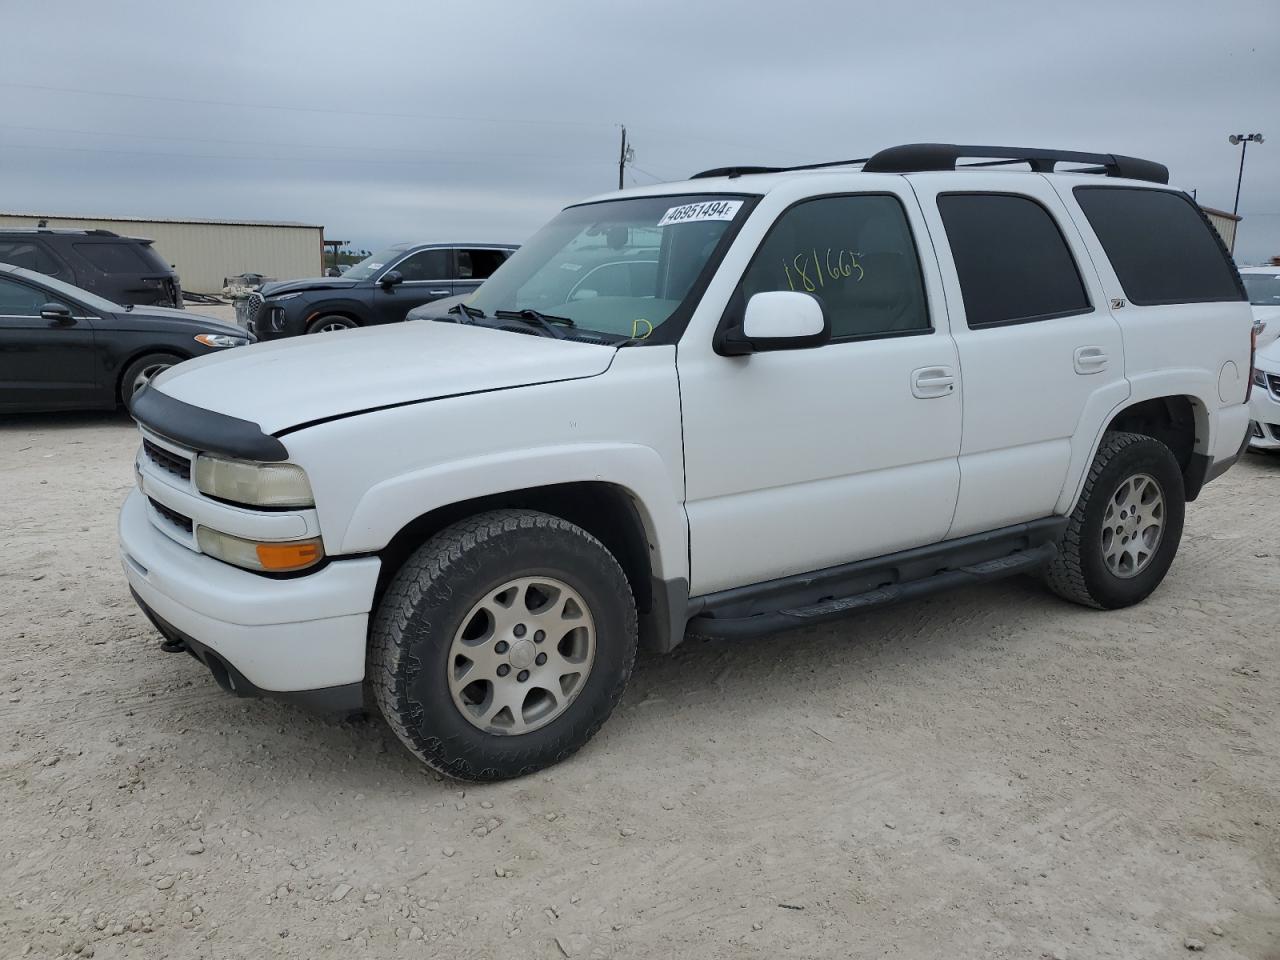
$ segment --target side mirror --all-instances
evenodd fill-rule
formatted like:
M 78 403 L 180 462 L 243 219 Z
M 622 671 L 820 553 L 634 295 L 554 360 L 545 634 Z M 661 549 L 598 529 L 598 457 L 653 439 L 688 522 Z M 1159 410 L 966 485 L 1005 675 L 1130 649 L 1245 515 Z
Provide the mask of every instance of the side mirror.
M 330 267 L 325 270 L 324 275 L 326 277 L 332 278 L 341 276 L 341 271 L 336 267 Z
M 380 285 L 385 289 L 389 289 L 405 281 L 403 275 L 398 271 L 392 270 L 383 275 L 380 281 Z
M 820 302 L 813 296 L 803 293 L 787 291 L 771 291 L 754 294 L 747 303 L 741 328 L 726 331 L 716 345 L 717 353 L 728 356 L 740 356 L 762 351 L 801 349 L 821 346 L 829 342 L 831 337 L 830 323 Z
M 47 302 L 40 309 L 40 314 L 41 318 L 63 324 L 70 324 L 73 320 L 72 310 L 64 304 L 53 302 Z

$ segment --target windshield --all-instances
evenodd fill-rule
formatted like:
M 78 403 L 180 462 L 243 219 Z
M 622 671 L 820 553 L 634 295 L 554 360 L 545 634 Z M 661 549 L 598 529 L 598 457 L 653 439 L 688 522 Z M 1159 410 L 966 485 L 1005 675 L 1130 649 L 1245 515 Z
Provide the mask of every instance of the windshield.
M 88 291 L 52 277 L 41 274 L 38 278 L 32 277 L 37 282 L 48 289 L 79 302 L 97 312 L 122 312 L 126 309 L 122 305 L 115 303 Z
M 403 254 L 403 248 L 393 247 L 379 251 L 351 266 L 342 274 L 343 278 L 358 280 L 370 279 L 388 264 L 392 262 Z
M 620 338 L 646 339 L 675 313 L 686 297 L 732 223 L 744 214 L 745 199 L 720 195 L 683 195 L 635 198 L 571 207 L 560 213 L 494 273 L 466 303 L 492 317 L 498 311 L 531 310 L 572 321 L 575 327 Z
M 1249 298 L 1250 303 L 1254 305 L 1280 306 L 1280 269 L 1275 274 L 1265 273 L 1242 273 L 1241 278 Z

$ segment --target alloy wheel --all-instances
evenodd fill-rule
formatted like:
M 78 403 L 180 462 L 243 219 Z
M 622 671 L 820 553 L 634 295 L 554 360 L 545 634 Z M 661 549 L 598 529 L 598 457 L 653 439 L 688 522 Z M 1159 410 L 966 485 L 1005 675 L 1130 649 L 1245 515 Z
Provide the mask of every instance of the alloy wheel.
M 578 592 L 558 578 L 533 576 L 510 580 L 489 592 L 469 610 L 455 634 L 448 654 L 448 683 L 454 704 L 470 724 L 495 735 L 518 735 L 538 730 L 558 718 L 582 691 L 595 658 L 596 628 L 589 607 Z
M 1129 477 L 1121 482 L 1109 500 L 1103 519 L 1101 545 L 1104 560 L 1111 573 L 1120 578 L 1126 579 L 1136 576 L 1146 568 L 1154 557 L 1162 539 L 1165 525 L 1165 503 L 1163 491 L 1155 479 L 1147 474 L 1141 473 Z

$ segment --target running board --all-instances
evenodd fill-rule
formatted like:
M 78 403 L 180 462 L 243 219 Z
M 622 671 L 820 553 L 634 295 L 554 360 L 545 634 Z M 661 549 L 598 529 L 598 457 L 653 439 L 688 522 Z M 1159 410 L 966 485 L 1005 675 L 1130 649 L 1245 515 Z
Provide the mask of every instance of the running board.
M 862 610 L 910 600 L 956 587 L 976 584 L 1034 571 L 1051 561 L 1057 554 L 1057 535 L 1065 524 L 1058 517 L 1049 522 L 1038 521 L 982 538 L 988 550 L 1002 540 L 1022 541 L 1010 552 L 987 558 L 963 558 L 963 552 L 976 552 L 974 542 L 955 543 L 953 557 L 962 564 L 951 568 L 938 563 L 928 575 L 919 575 L 919 566 L 912 563 L 861 563 L 850 567 L 863 567 L 861 580 L 874 569 L 880 583 L 844 596 L 815 597 L 808 603 L 794 601 L 807 592 L 813 598 L 816 577 L 804 577 L 798 585 L 778 583 L 760 586 L 788 605 L 769 610 L 759 594 L 747 601 L 741 588 L 690 601 L 696 613 L 689 622 L 689 630 L 699 635 L 730 639 L 753 637 L 828 622 Z M 909 553 L 901 555 L 902 561 L 915 560 Z

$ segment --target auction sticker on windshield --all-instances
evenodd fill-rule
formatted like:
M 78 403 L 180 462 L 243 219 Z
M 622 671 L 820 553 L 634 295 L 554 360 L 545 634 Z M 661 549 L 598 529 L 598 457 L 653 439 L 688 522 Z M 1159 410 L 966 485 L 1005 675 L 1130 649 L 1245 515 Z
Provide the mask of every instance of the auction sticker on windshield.
M 720 201 L 709 201 L 678 206 L 668 209 L 658 223 L 659 227 L 674 224 L 713 220 L 731 220 L 735 217 L 743 202 L 742 200 L 724 200 Z

